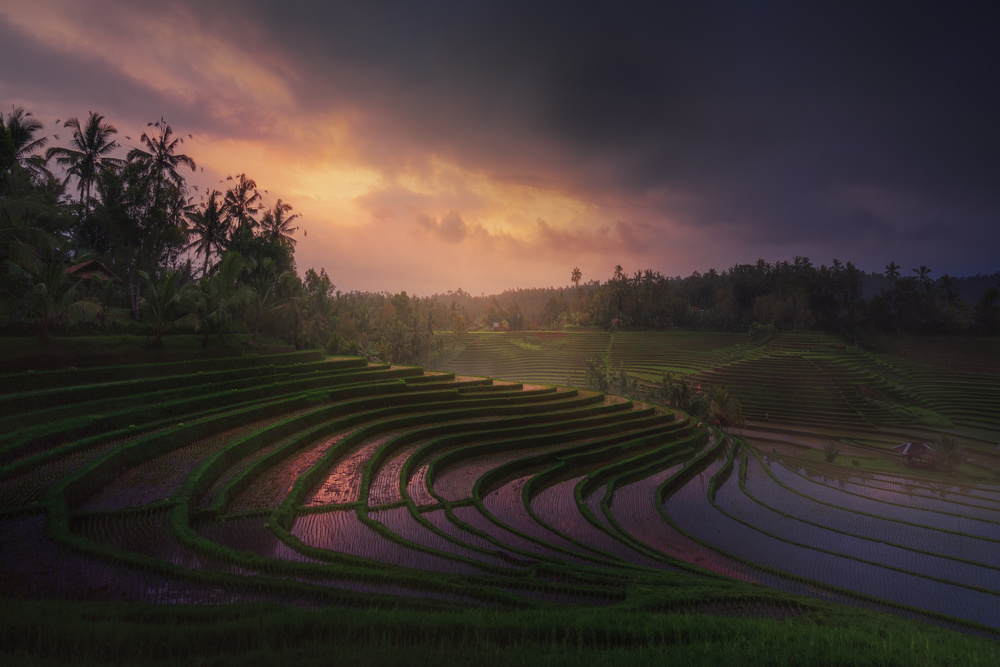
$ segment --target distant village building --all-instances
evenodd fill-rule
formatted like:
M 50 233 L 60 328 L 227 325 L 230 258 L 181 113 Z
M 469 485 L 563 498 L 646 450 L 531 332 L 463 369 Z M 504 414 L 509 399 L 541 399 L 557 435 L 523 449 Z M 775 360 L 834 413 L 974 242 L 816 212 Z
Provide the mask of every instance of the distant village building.
M 896 446 L 892 448 L 893 451 L 903 456 L 907 463 L 923 462 L 926 456 L 936 457 L 936 452 L 928 445 L 924 443 L 918 443 L 908 442 Z
M 113 280 L 117 282 L 123 282 L 112 271 L 101 262 L 97 260 L 90 260 L 69 267 L 65 269 L 65 273 L 83 279 L 88 280 L 94 278 L 102 280 Z

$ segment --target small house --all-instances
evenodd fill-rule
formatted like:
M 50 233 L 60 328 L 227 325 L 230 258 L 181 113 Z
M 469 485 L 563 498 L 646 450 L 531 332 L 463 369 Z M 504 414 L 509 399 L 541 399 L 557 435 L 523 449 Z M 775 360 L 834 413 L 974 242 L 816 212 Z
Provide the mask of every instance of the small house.
M 96 278 L 100 280 L 113 280 L 116 282 L 123 282 L 109 268 L 99 261 L 95 260 L 88 261 L 76 264 L 65 269 L 65 273 L 86 280 Z
M 903 456 L 907 464 L 911 464 L 917 462 L 923 463 L 926 457 L 936 457 L 936 453 L 929 445 L 922 443 L 906 442 L 892 448 L 893 451 Z

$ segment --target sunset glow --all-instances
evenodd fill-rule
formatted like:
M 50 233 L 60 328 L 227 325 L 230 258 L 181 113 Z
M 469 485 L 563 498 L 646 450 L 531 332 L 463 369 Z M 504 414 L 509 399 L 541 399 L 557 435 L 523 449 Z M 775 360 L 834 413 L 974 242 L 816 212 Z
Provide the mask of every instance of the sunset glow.
M 126 151 L 149 121 L 162 117 L 188 139 L 183 148 L 200 166 L 187 180 L 205 193 L 239 172 L 255 179 L 271 204 L 279 197 L 301 214 L 297 268 L 325 267 L 339 288 L 428 294 L 461 287 L 476 294 L 509 288 L 568 284 L 570 268 L 580 266 L 584 280 L 606 280 L 620 263 L 628 272 L 650 268 L 671 276 L 803 254 L 819 265 L 836 257 L 878 272 L 890 261 L 961 275 L 996 272 L 996 163 L 998 131 L 977 87 L 962 84 L 996 64 L 956 56 L 942 39 L 981 40 L 974 17 L 955 17 L 955 24 L 915 15 L 923 30 L 939 30 L 940 44 L 926 53 L 916 36 L 860 33 L 862 52 L 887 39 L 899 59 L 841 57 L 821 46 L 853 43 L 851 16 L 806 15 L 822 29 L 814 45 L 783 32 L 778 11 L 754 31 L 736 17 L 693 18 L 699 37 L 649 27 L 673 24 L 671 12 L 631 17 L 611 10 L 536 16 L 537 24 L 514 25 L 501 5 L 454 18 L 440 8 L 422 15 L 286 3 L 279 10 L 266 3 L 169 3 L 162 8 L 124 2 L 0 1 L 0 58 L 21 64 L 0 74 L 0 101 L 5 110 L 21 105 L 43 121 L 45 134 L 61 135 L 56 121 L 97 111 L 118 127 Z M 863 74 L 874 67 L 895 85 L 890 97 Z M 912 78 L 928 62 L 941 64 L 919 87 Z

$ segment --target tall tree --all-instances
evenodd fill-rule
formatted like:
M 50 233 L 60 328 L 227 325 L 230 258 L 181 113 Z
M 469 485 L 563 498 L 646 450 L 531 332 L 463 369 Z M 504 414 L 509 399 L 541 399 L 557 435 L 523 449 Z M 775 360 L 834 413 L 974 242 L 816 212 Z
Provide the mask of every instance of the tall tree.
M 97 317 L 101 310 L 101 306 L 94 297 L 78 296 L 78 291 L 81 281 L 67 273 L 69 263 L 64 259 L 70 252 L 65 244 L 53 249 L 46 263 L 41 263 L 37 271 L 30 272 L 30 288 L 25 295 L 25 305 L 27 314 L 38 318 L 41 338 L 48 339 L 53 324 L 60 322 L 68 326 L 73 316 L 81 317 L 87 315 Z
M 183 144 L 184 137 L 174 137 L 172 127 L 161 117 L 159 121 L 148 123 L 147 127 L 153 129 L 142 132 L 140 139 L 146 150 L 134 148 L 128 152 L 127 159 L 131 162 L 140 161 L 145 163 L 151 172 L 153 185 L 153 200 L 156 206 L 163 206 L 162 194 L 164 181 L 169 180 L 182 192 L 184 191 L 184 180 L 177 170 L 181 166 L 188 166 L 193 172 L 196 168 L 195 162 L 186 155 L 177 153 L 178 148 Z
M 44 128 L 42 123 L 29 112 L 25 111 L 22 107 L 12 108 L 11 113 L 7 114 L 6 120 L 0 113 L 0 125 L 5 125 L 13 143 L 14 153 L 17 160 L 24 168 L 35 174 L 41 175 L 45 173 L 44 160 L 40 153 L 49 141 L 49 137 L 45 136 L 36 138 L 34 134 Z
M 923 265 L 922 265 L 917 269 L 913 269 L 914 273 L 918 274 L 918 282 L 924 287 L 925 291 L 929 291 L 933 281 L 929 276 L 931 269 Z
M 222 195 L 218 190 L 212 190 L 202 207 L 192 212 L 187 216 L 191 224 L 188 235 L 196 237 L 183 249 L 187 251 L 195 250 L 196 254 L 204 254 L 202 275 L 206 275 L 210 257 L 213 252 L 220 256 L 225 248 L 229 237 L 230 227 L 229 219 L 224 216 L 220 199 Z
M 884 274 L 886 278 L 894 281 L 900 279 L 900 273 L 899 271 L 901 267 L 892 261 L 884 268 L 886 269 Z
M 248 178 L 242 172 L 238 177 L 228 176 L 226 181 L 232 181 L 232 185 L 226 190 L 223 206 L 223 213 L 232 227 L 232 241 L 229 246 L 238 245 L 241 255 L 247 242 L 253 237 L 253 231 L 258 225 L 255 216 L 261 207 L 261 195 L 257 189 L 257 185 L 254 179 Z
M 942 296 L 944 296 L 946 308 L 950 308 L 957 295 L 954 279 L 949 274 L 944 274 L 938 279 L 938 283 L 941 289 Z
M 240 280 L 248 261 L 236 252 L 226 252 L 221 258 L 216 271 L 210 276 L 202 276 L 199 281 L 201 299 L 198 304 L 196 311 L 199 322 L 198 327 L 204 330 L 203 347 L 208 347 L 210 333 L 217 333 L 221 340 L 236 314 L 252 300 L 251 289 Z
M 121 160 L 109 156 L 119 145 L 113 137 L 119 132 L 116 127 L 104 121 L 104 116 L 92 111 L 85 125 L 76 118 L 71 118 L 62 125 L 73 130 L 70 147 L 51 147 L 46 154 L 46 159 L 53 159 L 67 169 L 67 177 L 72 176 L 77 177 L 80 196 L 81 223 L 89 216 L 89 206 L 91 191 L 103 166 L 121 164 Z
M 578 267 L 574 267 L 571 273 L 571 280 L 577 288 L 579 288 L 579 284 L 582 277 L 582 273 Z
M 296 242 L 292 235 L 300 228 L 290 226 L 293 221 L 300 218 L 299 214 L 288 215 L 292 210 L 292 206 L 278 199 L 273 208 L 264 213 L 261 223 L 262 234 L 268 242 L 285 246 L 288 250 L 292 250 Z
M 146 285 L 145 295 L 141 302 L 141 307 L 150 314 L 156 329 L 156 337 L 151 346 L 155 348 L 163 348 L 162 338 L 167 324 L 177 324 L 186 321 L 195 329 L 199 323 L 196 312 L 200 295 L 196 283 L 181 284 L 181 277 L 178 271 L 165 271 L 159 281 L 155 281 L 145 272 L 139 272 Z
M 97 184 L 102 199 L 94 213 L 94 230 L 100 232 L 114 271 L 126 281 L 129 297 L 129 304 L 134 318 L 140 316 L 140 301 L 143 284 L 141 272 L 146 272 L 157 279 L 161 269 L 169 265 L 186 243 L 186 229 L 177 213 L 181 196 L 176 185 L 169 181 L 163 184 L 162 196 L 166 206 L 157 205 L 153 198 L 153 174 L 143 162 L 130 162 L 117 169 L 106 169 L 101 172 Z

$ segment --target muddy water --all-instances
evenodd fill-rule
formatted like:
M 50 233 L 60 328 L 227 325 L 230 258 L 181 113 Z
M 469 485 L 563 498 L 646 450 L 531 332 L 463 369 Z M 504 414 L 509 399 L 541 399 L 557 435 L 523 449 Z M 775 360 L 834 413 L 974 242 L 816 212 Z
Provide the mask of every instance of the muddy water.
M 438 470 L 434 482 L 434 490 L 447 501 L 454 502 L 471 499 L 473 487 L 478 479 L 490 471 L 500 466 L 526 457 L 559 450 L 566 448 L 565 443 L 529 448 L 522 448 L 469 457 L 443 470 Z
M 507 566 L 504 562 L 493 553 L 484 553 L 451 541 L 416 520 L 406 507 L 396 508 L 369 512 L 369 518 L 382 524 L 395 534 L 404 539 L 446 554 L 450 554 L 485 563 L 494 566 Z
M 765 583 L 763 575 L 692 540 L 672 527 L 661 515 L 657 507 L 656 489 L 681 469 L 683 465 L 675 465 L 649 477 L 616 489 L 611 506 L 611 514 L 626 533 L 644 545 L 666 555 L 728 576 Z M 704 518 L 702 503 L 705 496 L 701 476 L 697 476 L 667 502 L 667 511 L 670 516 L 674 512 L 689 514 L 697 512 L 697 518 Z M 695 494 L 693 499 L 683 492 L 695 484 Z
M 804 475 L 812 482 L 836 489 L 844 493 L 877 499 L 881 502 L 950 514 L 957 514 L 986 521 L 1000 522 L 1000 504 L 980 495 L 973 495 L 971 487 L 958 487 L 927 481 L 882 474 L 871 477 L 864 477 L 846 470 L 840 476 L 824 473 L 818 473 L 809 468 L 800 468 L 795 471 Z M 795 469 L 794 461 L 788 461 L 783 467 Z
M 599 487 L 589 495 L 583 498 L 583 502 L 590 511 L 600 526 L 613 533 L 618 533 L 617 529 L 613 527 L 610 521 L 604 513 L 601 503 L 607 491 L 607 486 L 606 484 Z
M 644 521 L 638 532 L 631 527 L 634 522 L 629 522 L 631 534 L 670 555 L 724 575 L 800 594 L 836 599 L 810 585 L 796 582 L 753 566 L 754 558 L 748 558 L 750 565 L 720 552 L 724 551 L 739 557 L 747 557 L 728 549 L 731 534 L 726 532 L 732 522 L 722 515 L 709 504 L 707 498 L 709 480 L 725 463 L 719 458 L 669 497 L 664 504 L 664 511 L 677 525 L 676 530 L 665 522 L 654 507 L 647 509 L 642 506 Z M 617 519 L 621 508 L 613 506 Z
M 31 469 L 18 476 L 0 481 L 0 507 L 12 507 L 42 500 L 49 486 L 93 461 L 102 455 L 122 445 L 127 440 L 119 440 L 106 443 L 73 453 Z
M 512 555 L 521 560 L 528 561 L 534 556 L 540 559 L 559 561 L 578 564 L 593 564 L 592 560 L 569 553 L 562 552 L 513 532 L 506 528 L 498 525 L 482 514 L 474 507 L 460 507 L 452 510 L 458 520 L 487 535 L 492 539 L 502 553 Z
M 525 484 L 532 476 L 526 475 L 512 480 L 483 497 L 483 504 L 487 511 L 506 526 L 548 544 L 579 556 L 601 560 L 608 560 L 607 556 L 597 554 L 591 550 L 574 543 L 541 525 L 531 516 L 524 504 L 522 493 Z
M 968 560 L 1000 569 L 1000 544 L 994 541 L 957 534 L 929 527 L 858 514 L 850 506 L 832 507 L 798 495 L 780 486 L 769 477 L 756 460 L 750 459 L 747 469 L 747 491 L 758 501 L 801 520 L 817 524 L 821 527 L 855 536 L 876 544 L 887 543 L 914 550 L 936 554 L 946 558 Z M 890 562 L 902 567 L 906 561 L 923 558 L 923 554 L 911 554 Z M 938 575 L 948 579 L 954 574 L 949 567 L 945 567 Z M 956 520 L 953 530 L 962 524 L 961 520 Z
M 460 543 L 495 556 L 498 552 L 497 545 L 484 537 L 473 532 L 462 528 L 451 521 L 444 510 L 436 510 L 422 513 L 422 518 L 430 523 L 438 530 Z M 516 567 L 510 559 L 504 560 L 501 557 L 501 561 L 505 567 Z
M 294 435 L 272 442 L 234 463 L 223 472 L 197 500 L 198 509 L 205 509 L 209 507 L 217 495 L 239 475 L 256 463 L 285 445 L 297 436 Z
M 401 448 L 390 456 L 373 474 L 368 495 L 368 505 L 372 507 L 401 501 L 400 480 L 402 469 L 408 459 L 425 443 L 421 440 Z
M 468 575 L 482 573 L 479 569 L 459 562 L 403 546 L 377 533 L 360 521 L 355 510 L 336 510 L 332 511 L 303 515 L 296 519 L 290 532 L 306 545 L 335 552 L 354 555 L 401 567 Z
M 818 582 L 877 597 L 888 601 L 955 616 L 978 622 L 995 624 L 998 598 L 986 592 L 964 589 L 955 585 L 931 580 L 919 575 L 891 570 L 886 566 L 860 562 L 836 553 L 826 553 L 806 544 L 792 543 L 769 536 L 765 531 L 787 536 L 796 533 L 802 534 L 802 526 L 789 519 L 768 513 L 741 492 L 735 474 L 718 490 L 716 501 L 722 510 L 735 512 L 738 520 L 705 503 L 705 512 L 699 517 L 686 516 L 683 512 L 670 512 L 683 530 L 725 552 L 757 564 Z M 787 589 L 789 581 L 780 576 L 777 581 L 768 585 Z M 704 492 L 696 485 L 688 484 L 697 494 Z
M 53 598 L 95 601 L 116 601 L 149 603 L 228 604 L 239 602 L 280 601 L 278 596 L 240 587 L 216 586 L 124 565 L 63 549 L 47 536 L 42 515 L 0 521 L 0 594 L 14 599 L 38 599 Z M 284 597 L 282 601 L 304 605 L 305 600 Z
M 326 476 L 307 497 L 303 504 L 307 507 L 358 502 L 360 498 L 360 490 L 363 470 L 375 452 L 393 438 L 406 432 L 404 428 L 367 439 L 336 461 Z M 309 465 L 300 470 L 299 474 L 308 470 Z
M 414 503 L 419 506 L 433 505 L 437 503 L 437 500 L 430 492 L 427 485 L 427 474 L 429 467 L 429 462 L 416 467 L 407 482 L 407 494 Z
M 536 515 L 549 526 L 570 538 L 587 546 L 594 550 L 595 555 L 619 559 L 625 562 L 658 568 L 662 563 L 639 553 L 600 528 L 590 523 L 580 512 L 574 496 L 574 488 L 583 479 L 583 475 L 558 483 L 538 493 L 531 501 L 532 508 Z
M 193 529 L 203 538 L 239 552 L 248 552 L 264 558 L 294 562 L 306 562 L 319 563 L 324 562 L 305 555 L 293 549 L 277 538 L 266 526 L 268 520 L 264 517 L 239 517 L 196 524 Z
M 320 594 L 308 595 L 261 590 L 250 581 L 235 580 L 232 584 L 206 584 L 188 577 L 178 577 L 150 570 L 116 563 L 63 549 L 47 536 L 42 515 L 0 521 L 0 595 L 14 599 L 41 599 L 52 598 L 94 601 L 116 601 L 159 604 L 209 604 L 218 605 L 251 602 L 271 602 L 308 608 L 328 605 L 331 599 Z M 150 555 L 194 569 L 206 569 L 238 575 L 257 574 L 240 567 L 215 563 L 184 550 L 184 546 L 164 544 L 163 539 L 149 532 L 165 529 L 163 513 L 142 513 L 114 526 L 93 518 L 81 523 L 81 532 L 90 534 L 100 541 L 136 553 Z M 424 597 L 468 603 L 474 601 L 464 597 L 393 584 L 346 580 L 322 575 L 314 577 L 287 577 L 322 588 L 368 595 Z M 233 525 L 219 529 L 223 522 L 197 528 L 205 536 L 266 556 L 270 553 L 280 557 L 289 553 L 262 546 L 260 526 L 239 525 L 242 520 L 234 520 Z
M 106 486 L 82 504 L 82 508 L 89 510 L 109 510 L 131 508 L 161 501 L 173 495 L 191 472 L 207 457 L 222 447 L 263 427 L 276 422 L 276 418 L 249 423 L 193 442 L 122 471 Z
M 235 512 L 256 509 L 274 509 L 280 506 L 299 477 L 308 470 L 332 447 L 336 445 L 352 431 L 346 431 L 326 438 L 293 454 L 269 469 L 251 483 L 231 501 L 230 509 Z
M 899 494 L 888 491 L 869 491 L 869 496 L 852 493 L 837 486 L 828 486 L 821 478 L 811 479 L 800 474 L 781 465 L 771 465 L 770 469 L 778 480 L 802 495 L 836 506 L 897 521 L 907 521 L 930 527 L 957 531 L 960 524 L 962 533 L 987 539 L 1000 539 L 1000 524 L 985 518 L 989 513 L 979 518 L 953 516 L 929 509 L 912 506 L 907 507 L 887 502 L 886 498 L 899 499 Z M 954 508 L 965 513 L 969 508 Z

